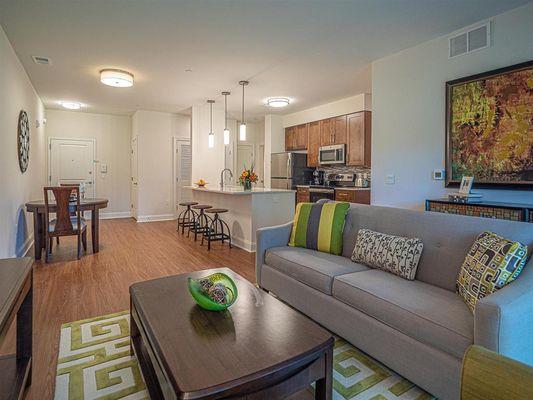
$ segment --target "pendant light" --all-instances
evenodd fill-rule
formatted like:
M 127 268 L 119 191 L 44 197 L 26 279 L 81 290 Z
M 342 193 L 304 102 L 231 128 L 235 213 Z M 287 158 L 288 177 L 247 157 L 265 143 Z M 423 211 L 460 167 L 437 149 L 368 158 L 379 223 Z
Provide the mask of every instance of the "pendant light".
M 246 140 L 246 127 L 244 111 L 244 89 L 246 85 L 250 82 L 242 80 L 244 81 L 239 81 L 239 85 L 242 85 L 242 114 L 241 123 L 239 129 L 239 138 L 242 142 Z
M 212 111 L 213 103 L 215 103 L 215 101 L 213 100 L 207 100 L 207 102 L 210 106 L 210 130 L 208 136 L 208 147 L 210 148 L 214 148 L 214 143 L 215 145 L 214 138 L 215 140 L 212 124 L 213 124 Z
M 221 93 L 224 97 L 225 105 L 225 122 L 223 134 L 223 139 L 224 145 L 228 145 L 230 142 L 230 132 L 227 126 L 227 96 L 231 94 L 230 92 L 225 91 Z

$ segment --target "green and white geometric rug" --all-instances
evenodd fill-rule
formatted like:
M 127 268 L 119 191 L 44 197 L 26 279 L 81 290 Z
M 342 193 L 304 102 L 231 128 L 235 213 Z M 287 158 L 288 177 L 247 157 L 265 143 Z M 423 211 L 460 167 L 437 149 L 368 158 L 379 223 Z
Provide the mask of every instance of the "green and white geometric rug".
M 130 344 L 129 311 L 83 320 L 64 324 L 61 329 L 55 392 L 55 400 L 84 400 L 101 399 L 110 400 L 121 399 L 134 400 L 149 399 L 137 360 L 131 353 Z
M 91 400 L 95 399 L 110 400 L 120 399 L 131 400 L 149 399 L 137 360 L 130 352 L 129 329 L 129 311 L 63 324 L 61 328 L 60 346 L 57 369 L 55 396 L 55 400 Z M 334 349 L 334 387 L 333 400 L 429 400 L 435 398 L 343 340 L 337 338 Z

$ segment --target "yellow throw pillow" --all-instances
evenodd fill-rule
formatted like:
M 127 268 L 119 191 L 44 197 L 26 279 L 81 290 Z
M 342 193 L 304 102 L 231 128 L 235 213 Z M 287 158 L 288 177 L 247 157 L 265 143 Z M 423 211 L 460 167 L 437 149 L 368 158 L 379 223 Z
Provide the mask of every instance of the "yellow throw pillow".
M 478 300 L 500 289 L 517 278 L 526 263 L 527 255 L 527 246 L 504 238 L 494 233 L 486 231 L 479 235 L 469 251 L 461 267 L 456 284 L 457 292 L 464 300 L 473 313 Z

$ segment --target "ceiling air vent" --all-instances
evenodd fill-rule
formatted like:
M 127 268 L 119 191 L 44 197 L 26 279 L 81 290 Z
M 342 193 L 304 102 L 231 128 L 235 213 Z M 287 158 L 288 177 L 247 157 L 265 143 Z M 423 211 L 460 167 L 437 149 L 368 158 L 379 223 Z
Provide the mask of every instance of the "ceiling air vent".
M 50 58 L 41 56 L 32 56 L 33 61 L 37 64 L 46 65 L 51 65 L 51 61 Z
M 470 53 L 490 46 L 490 21 L 482 25 L 478 25 L 474 27 L 468 28 L 456 34 L 449 38 L 449 58 L 455 57 L 461 55 Z

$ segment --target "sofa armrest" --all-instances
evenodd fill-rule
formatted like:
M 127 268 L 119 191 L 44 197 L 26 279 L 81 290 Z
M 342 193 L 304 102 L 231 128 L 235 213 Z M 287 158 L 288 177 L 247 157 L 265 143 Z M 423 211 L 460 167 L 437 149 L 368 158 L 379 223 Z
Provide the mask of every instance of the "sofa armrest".
M 286 246 L 289 241 L 293 223 L 292 221 L 285 224 L 276 226 L 261 228 L 257 230 L 256 235 L 256 282 L 259 286 L 261 282 L 261 268 L 264 263 L 265 253 L 269 248 L 275 247 Z
M 461 378 L 461 400 L 513 399 L 533 399 L 533 367 L 518 362 L 490 351 L 479 346 L 471 346 L 466 352 L 463 360 Z
M 498 291 L 478 301 L 476 307 L 474 318 L 474 343 L 527 364 L 533 365 L 533 324 L 533 256 L 517 279 Z

